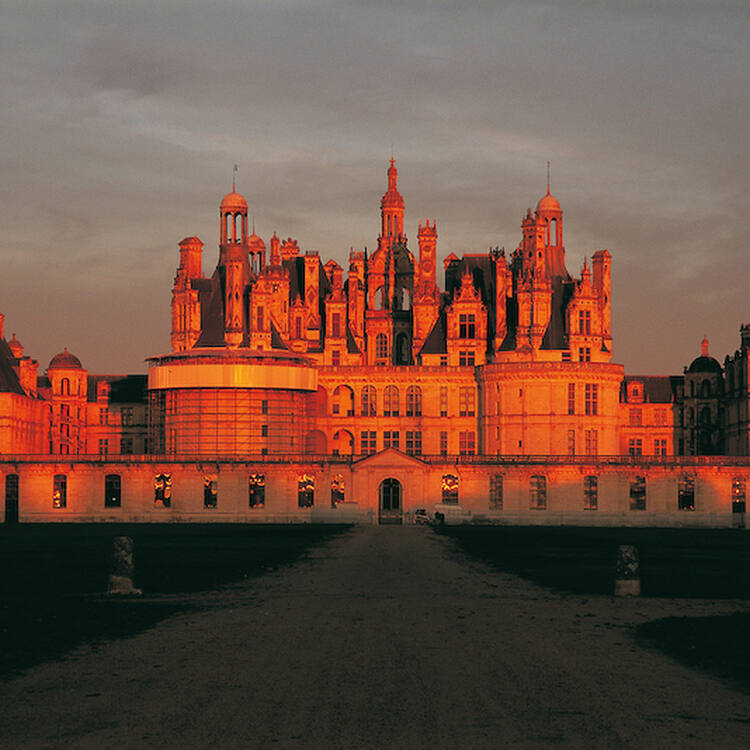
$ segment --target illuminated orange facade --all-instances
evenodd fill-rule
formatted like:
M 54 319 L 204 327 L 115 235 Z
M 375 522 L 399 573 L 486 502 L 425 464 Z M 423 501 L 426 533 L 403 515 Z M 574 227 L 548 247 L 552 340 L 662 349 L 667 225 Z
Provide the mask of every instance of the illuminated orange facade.
M 138 520 L 154 520 L 149 498 L 156 491 L 155 508 L 171 508 L 171 491 L 192 498 L 182 471 L 197 472 L 196 497 L 181 518 L 191 520 L 205 510 L 221 518 L 217 496 L 231 507 L 230 520 L 243 520 L 244 495 L 255 519 L 274 520 L 318 506 L 322 481 L 325 510 L 355 504 L 359 512 L 386 518 L 432 502 L 463 503 L 492 517 L 529 521 L 524 511 L 548 510 L 547 495 L 559 484 L 558 521 L 592 522 L 589 510 L 607 507 L 611 523 L 629 511 L 646 509 L 646 482 L 657 475 L 665 498 L 680 481 L 680 510 L 702 509 L 713 517 L 744 502 L 742 460 L 725 462 L 718 474 L 699 479 L 704 498 L 691 506 L 689 490 L 699 465 L 675 457 L 748 453 L 748 368 L 750 328 L 743 326 L 741 349 L 722 366 L 708 355 L 707 344 L 682 376 L 625 376 L 622 366 L 612 362 L 610 253 L 599 249 L 573 278 L 566 268 L 562 208 L 549 189 L 522 217 L 520 243 L 510 255 L 503 249 L 443 259 L 444 285 L 438 287 L 438 227 L 430 218 L 417 224 L 417 256 L 409 250 L 397 168 L 392 158 L 380 207 L 380 231 L 374 252 L 350 251 L 348 269 L 275 234 L 266 242 L 249 229 L 247 200 L 233 189 L 219 204 L 219 259 L 210 277 L 203 274 L 203 242 L 193 235 L 181 241 L 172 294 L 171 352 L 150 358 L 148 375 L 91 375 L 67 349 L 54 357 L 42 377 L 15 337 L 7 342 L 0 331 L 0 453 L 18 460 L 6 467 L 18 494 L 19 466 L 31 466 L 36 454 L 38 471 L 105 483 L 109 494 L 122 493 L 125 476 L 139 496 Z M 619 494 L 602 505 L 593 500 L 600 482 Z M 88 498 L 76 517 L 95 521 L 97 500 Z M 669 514 L 669 502 L 653 499 L 648 510 Z M 275 508 L 260 500 L 274 486 Z M 55 484 L 55 503 L 65 493 Z M 43 519 L 44 508 L 28 518 Z

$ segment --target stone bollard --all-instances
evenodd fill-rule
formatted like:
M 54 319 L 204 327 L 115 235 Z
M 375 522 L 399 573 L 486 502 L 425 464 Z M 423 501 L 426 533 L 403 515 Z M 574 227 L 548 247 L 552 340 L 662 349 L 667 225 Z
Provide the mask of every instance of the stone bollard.
M 113 538 L 112 565 L 109 580 L 108 593 L 118 595 L 141 595 L 142 591 L 134 587 L 133 582 L 134 569 L 133 554 L 133 539 L 124 535 Z
M 615 596 L 640 596 L 641 591 L 640 584 L 640 566 L 638 549 L 633 545 L 620 545 L 618 549 L 618 555 L 616 568 L 615 591 Z

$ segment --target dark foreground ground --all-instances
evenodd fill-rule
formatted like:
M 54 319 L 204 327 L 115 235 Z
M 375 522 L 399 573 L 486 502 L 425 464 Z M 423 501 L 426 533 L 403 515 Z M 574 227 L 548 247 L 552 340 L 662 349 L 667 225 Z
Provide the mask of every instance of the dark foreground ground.
M 136 633 L 175 613 L 200 606 L 198 601 L 176 595 L 212 589 L 261 574 L 302 556 L 309 547 L 347 528 L 343 526 L 207 524 L 186 525 L 168 524 L 43 524 L 0 527 L 0 644 L 0 677 L 63 653 L 79 644 Z M 135 584 L 145 592 L 143 599 L 104 597 L 111 564 L 112 539 L 119 534 L 134 538 L 136 571 Z
M 728 683 L 687 667 L 636 641 L 635 627 L 667 617 L 702 617 L 748 610 L 745 601 L 650 598 L 624 600 L 605 595 L 555 592 L 466 556 L 451 539 L 420 528 L 358 527 L 330 538 L 290 565 L 213 592 L 181 597 L 199 608 L 173 615 L 145 633 L 79 648 L 61 660 L 50 661 L 0 685 L 0 735 L 4 747 L 183 747 L 442 748 L 553 747 L 744 748 L 750 745 L 750 698 Z

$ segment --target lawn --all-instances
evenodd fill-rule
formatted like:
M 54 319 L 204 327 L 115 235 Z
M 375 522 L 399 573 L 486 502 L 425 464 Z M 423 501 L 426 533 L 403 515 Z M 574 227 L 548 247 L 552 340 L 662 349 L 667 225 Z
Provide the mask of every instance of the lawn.
M 620 544 L 635 544 L 640 552 L 642 595 L 657 597 L 750 598 L 750 531 L 727 529 L 672 529 L 638 528 L 452 526 L 439 528 L 439 532 L 455 540 L 463 551 L 499 569 L 517 574 L 548 587 L 578 594 L 612 594 L 617 549 Z M 685 664 L 727 679 L 746 692 L 750 692 L 750 641 L 745 635 L 750 628 L 750 612 L 739 612 L 734 614 L 702 617 L 669 617 L 645 623 L 634 630 L 634 637 L 643 645 L 661 650 Z
M 642 596 L 664 597 L 750 598 L 750 531 L 730 529 L 681 529 L 570 527 L 472 526 L 446 526 L 437 531 L 454 539 L 464 551 L 500 569 L 521 575 L 543 585 L 580 594 L 613 594 L 615 565 L 619 544 L 634 544 L 640 552 Z
M 166 524 L 140 525 L 100 524 L 44 524 L 0 527 L 0 636 L 4 645 L 0 652 L 0 677 L 60 655 L 78 645 L 138 632 L 177 612 L 197 605 L 185 601 L 165 602 L 159 595 L 198 592 L 254 576 L 298 558 L 310 548 L 348 527 L 319 525 Z M 134 538 L 135 584 L 145 592 L 142 598 L 110 598 L 97 596 L 106 591 L 113 536 L 126 535 Z

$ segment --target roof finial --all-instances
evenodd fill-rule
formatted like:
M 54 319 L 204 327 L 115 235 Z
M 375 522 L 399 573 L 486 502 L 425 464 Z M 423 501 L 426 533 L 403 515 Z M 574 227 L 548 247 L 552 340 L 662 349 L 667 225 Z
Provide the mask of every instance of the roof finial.
M 548 159 L 547 164 L 547 195 L 550 195 L 550 162 Z
M 254 213 L 252 216 L 252 234 L 255 235 L 255 222 Z
M 236 175 L 238 171 L 238 165 L 234 163 L 233 172 L 233 179 L 232 192 L 236 192 Z
M 704 334 L 703 341 L 702 339 L 701 346 L 701 350 L 702 356 L 706 357 L 710 355 L 708 354 L 709 350 L 709 343 L 706 335 Z

